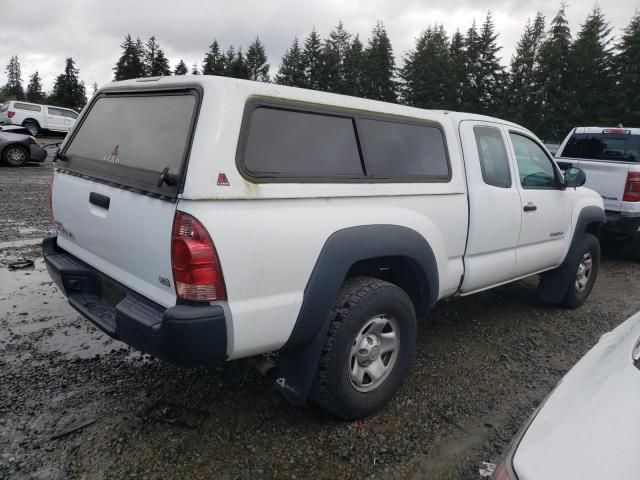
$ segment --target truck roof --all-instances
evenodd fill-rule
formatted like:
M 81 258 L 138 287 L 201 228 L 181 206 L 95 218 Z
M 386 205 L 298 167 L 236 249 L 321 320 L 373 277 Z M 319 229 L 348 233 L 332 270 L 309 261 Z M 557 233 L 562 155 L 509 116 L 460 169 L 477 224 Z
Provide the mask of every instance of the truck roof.
M 523 129 L 523 127 L 505 120 L 477 114 L 444 110 L 426 109 L 338 94 L 286 86 L 270 83 L 207 75 L 185 75 L 179 76 L 151 77 L 113 82 L 102 88 L 101 91 L 106 91 L 123 88 L 148 88 L 154 85 L 159 87 L 166 86 L 174 86 L 182 84 L 199 85 L 206 89 L 228 89 L 230 94 L 248 96 L 262 96 L 274 98 L 297 100 L 304 102 L 341 107 L 373 112 L 384 113 L 444 122 L 449 121 L 456 125 L 462 120 L 479 120 L 500 123 Z

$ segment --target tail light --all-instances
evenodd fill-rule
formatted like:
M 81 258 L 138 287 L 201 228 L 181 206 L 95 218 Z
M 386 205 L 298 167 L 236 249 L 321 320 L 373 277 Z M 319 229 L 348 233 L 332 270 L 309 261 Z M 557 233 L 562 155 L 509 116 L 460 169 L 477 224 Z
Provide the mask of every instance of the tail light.
M 182 299 L 196 301 L 205 301 L 226 300 L 226 290 L 223 276 L 218 256 L 212 240 L 204 226 L 192 216 L 183 212 L 176 211 L 172 232 L 171 250 L 173 277 L 177 296 Z
M 640 202 L 640 172 L 628 172 L 623 199 L 623 201 L 630 202 Z
M 7 114 L 8 118 L 10 119 L 14 117 L 15 116 L 15 112 L 13 111 L 8 111 Z

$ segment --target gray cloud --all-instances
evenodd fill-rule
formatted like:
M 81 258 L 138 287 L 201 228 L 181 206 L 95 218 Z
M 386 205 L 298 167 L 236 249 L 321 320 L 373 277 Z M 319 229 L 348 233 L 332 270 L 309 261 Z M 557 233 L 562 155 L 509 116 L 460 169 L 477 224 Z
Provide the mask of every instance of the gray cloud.
M 317 0 L 309 1 L 279 0 L 259 1 L 237 0 L 229 2 L 196 0 L 169 2 L 162 0 L 70 0 L 53 9 L 50 1 L 34 0 L 29 1 L 29 11 L 42 13 L 30 16 L 24 3 L 4 0 L 0 6 L 2 25 L 0 29 L 0 65 L 6 63 L 11 55 L 17 54 L 21 60 L 24 83 L 33 71 L 38 70 L 44 79 L 45 89 L 50 90 L 56 76 L 63 70 L 65 57 L 71 56 L 75 59 L 82 78 L 88 87 L 95 82 L 101 85 L 112 80 L 112 69 L 121 52 L 119 46 L 126 32 L 145 40 L 154 34 L 174 65 L 181 58 L 190 66 L 195 62 L 199 65 L 208 46 L 215 37 L 224 48 L 230 45 L 245 47 L 258 34 L 266 47 L 272 71 L 276 70 L 282 55 L 295 36 L 303 40 L 314 25 L 324 37 L 341 19 L 350 32 L 357 33 L 365 41 L 377 20 L 383 21 L 391 38 L 397 63 L 402 59 L 421 30 L 433 23 L 442 23 L 450 34 L 457 28 L 464 32 L 474 19 L 480 24 L 488 10 L 492 11 L 498 32 L 503 63 L 507 64 L 527 19 L 540 10 L 550 22 L 561 2 L 554 0 L 463 0 L 452 2 L 425 0 Z M 614 28 L 616 36 L 627 25 L 637 5 L 636 0 L 618 0 L 614 5 L 602 5 L 602 9 Z M 572 32 L 576 32 L 593 6 L 592 0 L 576 0 L 567 9 Z M 0 85 L 6 81 L 3 71 L 0 75 Z

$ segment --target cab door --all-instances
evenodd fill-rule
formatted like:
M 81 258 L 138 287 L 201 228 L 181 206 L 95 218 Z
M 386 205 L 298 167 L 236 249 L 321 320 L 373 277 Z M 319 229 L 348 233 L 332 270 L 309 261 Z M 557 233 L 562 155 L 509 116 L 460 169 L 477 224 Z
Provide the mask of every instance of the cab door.
M 516 255 L 515 274 L 519 277 L 558 266 L 563 260 L 571 227 L 571 191 L 563 187 L 562 175 L 555 163 L 538 141 L 527 132 L 510 129 L 509 134 L 509 141 L 512 157 L 518 173 L 516 180 L 521 199 L 521 226 Z
M 511 280 L 514 274 L 521 219 L 521 202 L 514 169 L 509 157 L 506 131 L 502 125 L 490 122 L 462 121 L 459 128 L 464 158 L 469 200 L 469 226 L 467 246 L 464 260 L 465 268 L 464 279 L 460 289 L 462 294 L 480 290 Z
M 47 129 L 52 130 L 63 132 L 66 132 L 65 118 L 63 114 L 63 110 L 59 108 L 53 107 L 46 107 L 47 111 L 47 118 L 46 116 L 47 124 Z

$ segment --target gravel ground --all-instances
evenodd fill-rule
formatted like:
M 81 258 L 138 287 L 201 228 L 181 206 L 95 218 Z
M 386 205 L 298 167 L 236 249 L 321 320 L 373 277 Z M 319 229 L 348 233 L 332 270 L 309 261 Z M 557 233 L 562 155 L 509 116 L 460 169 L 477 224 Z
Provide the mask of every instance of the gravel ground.
M 190 369 L 173 367 L 115 342 L 74 313 L 48 277 L 36 241 L 50 231 L 46 200 L 53 165 L 49 161 L 43 165 L 18 169 L 0 168 L 0 189 L 2 200 L 0 242 L 0 479 L 138 478 L 143 479 L 276 478 L 480 479 L 478 471 L 481 461 L 496 462 L 512 436 L 568 369 L 606 332 L 640 309 L 640 283 L 629 281 L 638 278 L 640 265 L 605 255 L 595 289 L 584 308 L 570 311 L 541 304 L 534 295 L 537 279 L 529 279 L 474 296 L 443 301 L 420 323 L 417 360 L 398 395 L 382 412 L 362 422 L 340 423 L 312 406 L 294 408 L 281 399 L 247 361 Z M 22 257 L 35 260 L 34 268 L 9 271 L 5 261 Z

